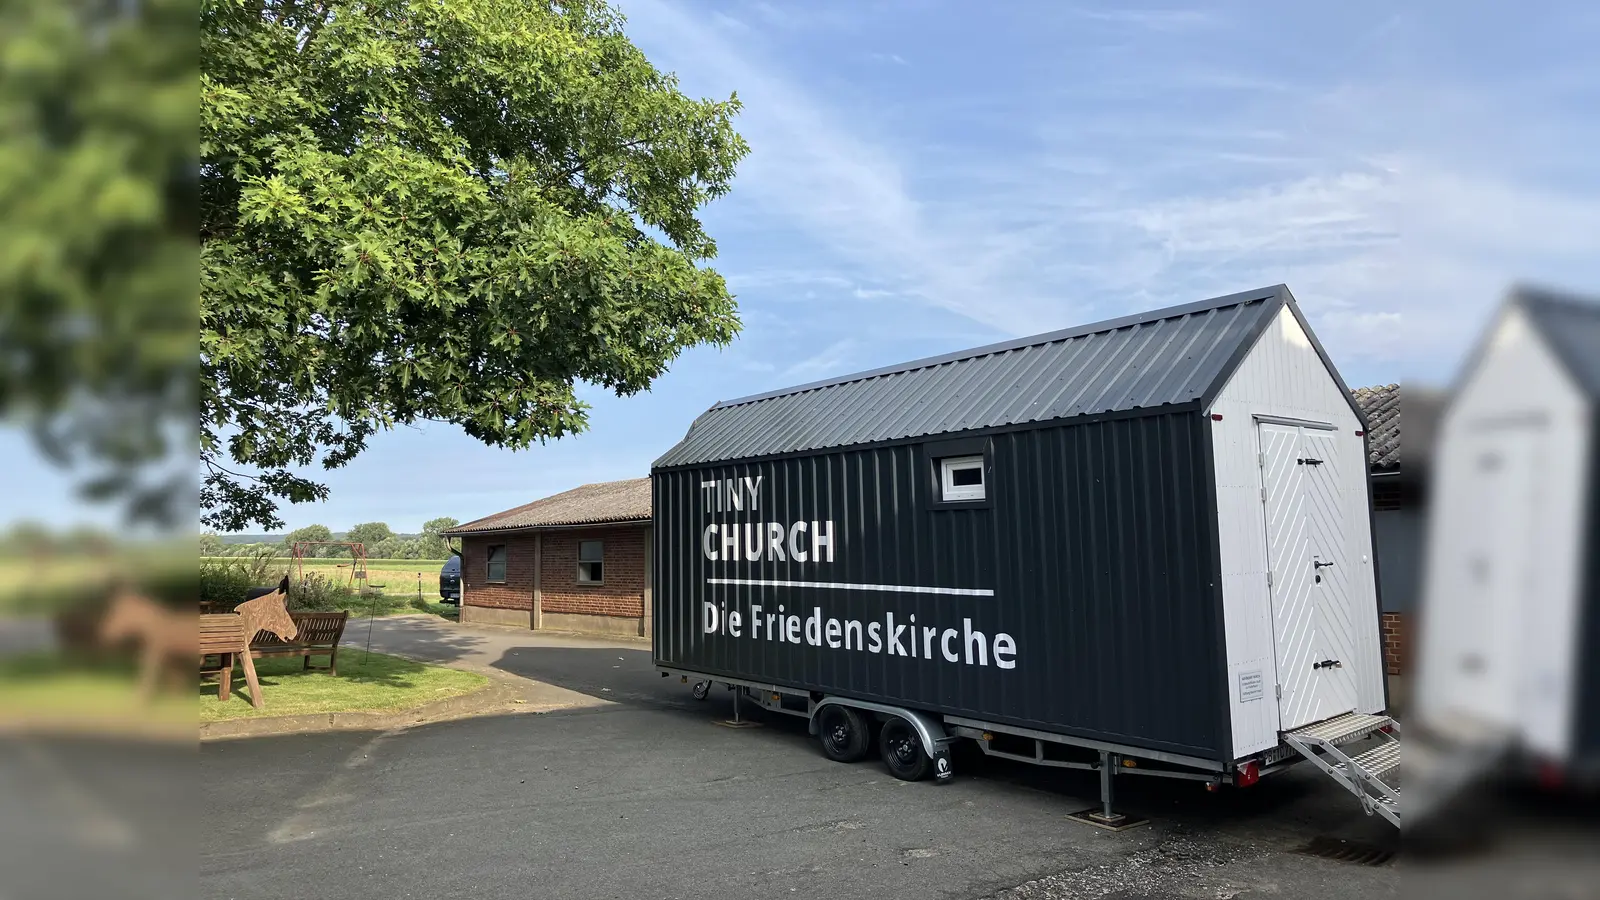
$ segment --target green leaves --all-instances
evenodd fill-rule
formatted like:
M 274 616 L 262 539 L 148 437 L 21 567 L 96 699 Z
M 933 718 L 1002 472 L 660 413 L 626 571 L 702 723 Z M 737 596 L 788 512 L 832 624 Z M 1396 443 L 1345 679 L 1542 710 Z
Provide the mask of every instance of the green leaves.
M 202 460 L 207 468 L 203 521 L 218 528 L 277 527 L 274 500 L 321 495 L 292 470 L 348 463 L 375 429 L 426 419 L 450 421 L 489 444 L 515 448 L 582 430 L 587 423 L 573 386 L 581 379 L 628 394 L 645 388 L 688 346 L 731 341 L 740 326 L 724 281 L 704 265 L 716 248 L 697 218 L 700 205 L 726 192 L 746 146 L 731 125 L 739 103 L 688 99 L 626 40 L 619 15 L 598 0 L 550 4 L 511 0 L 417 0 L 268 4 L 213 0 L 202 13 Z
M 45 456 L 62 463 L 88 463 L 89 471 L 77 473 L 84 493 L 93 499 L 121 501 L 129 517 L 169 525 L 187 520 L 188 473 L 170 475 L 170 459 L 186 450 L 195 404 L 195 58 L 181 36 L 193 26 L 193 7 L 178 0 L 145 0 L 132 4 L 0 0 L 0 250 L 0 416 L 31 428 Z

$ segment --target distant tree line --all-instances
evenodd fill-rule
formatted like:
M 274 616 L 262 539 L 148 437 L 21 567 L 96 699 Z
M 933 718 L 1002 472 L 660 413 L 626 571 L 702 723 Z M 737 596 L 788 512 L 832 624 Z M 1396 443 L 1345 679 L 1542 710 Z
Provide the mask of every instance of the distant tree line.
M 421 535 L 396 534 L 385 522 L 372 522 L 359 524 L 342 533 L 336 533 L 325 525 L 313 524 L 292 531 L 275 541 L 244 543 L 225 543 L 222 537 L 214 532 L 205 532 L 200 537 L 200 555 L 205 557 L 250 556 L 266 551 L 276 551 L 287 555 L 296 542 L 345 541 L 363 543 L 368 558 L 383 559 L 445 559 L 449 554 L 449 544 L 440 533 L 459 524 L 458 520 L 447 516 L 425 521 Z M 343 545 L 315 547 L 307 556 L 323 558 L 348 558 L 351 550 Z
M 0 532 L 0 555 L 10 556 L 15 555 L 39 556 L 65 553 L 96 554 L 108 552 L 118 544 L 118 537 L 111 532 L 89 525 L 83 525 L 64 530 L 57 530 L 38 522 L 22 521 L 14 523 Z

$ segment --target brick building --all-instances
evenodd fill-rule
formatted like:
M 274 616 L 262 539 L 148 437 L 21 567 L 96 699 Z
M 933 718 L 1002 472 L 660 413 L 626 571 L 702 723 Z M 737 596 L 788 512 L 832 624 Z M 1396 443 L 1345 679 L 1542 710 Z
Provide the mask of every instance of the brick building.
M 648 477 L 586 485 L 454 527 L 443 534 L 461 543 L 463 593 L 460 619 L 466 623 L 512 625 L 525 628 L 649 635 L 650 589 L 651 491 Z
M 1419 595 L 1424 538 L 1425 481 L 1432 433 L 1443 399 L 1436 392 L 1407 388 L 1405 392 L 1406 431 L 1403 468 L 1401 422 L 1402 386 L 1391 384 L 1357 389 L 1351 392 L 1368 419 L 1369 473 L 1372 489 L 1375 545 L 1382 603 L 1382 631 L 1387 672 L 1391 675 L 1403 675 L 1408 667 L 1408 624 L 1415 611 Z

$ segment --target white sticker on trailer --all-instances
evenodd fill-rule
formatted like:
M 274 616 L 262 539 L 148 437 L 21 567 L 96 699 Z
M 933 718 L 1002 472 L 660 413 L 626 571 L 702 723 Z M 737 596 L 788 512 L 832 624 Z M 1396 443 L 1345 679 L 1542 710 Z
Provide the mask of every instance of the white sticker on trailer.
M 1238 673 L 1239 703 L 1261 700 L 1264 695 L 1264 679 L 1262 670 L 1258 669 Z

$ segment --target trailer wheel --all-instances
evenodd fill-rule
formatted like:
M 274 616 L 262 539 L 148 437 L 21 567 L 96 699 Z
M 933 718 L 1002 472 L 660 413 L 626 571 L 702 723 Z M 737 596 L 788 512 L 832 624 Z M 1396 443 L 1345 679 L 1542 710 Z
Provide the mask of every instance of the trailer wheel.
M 911 723 L 900 717 L 889 718 L 882 727 L 879 740 L 880 754 L 890 774 L 900 780 L 917 781 L 926 778 L 932 770 L 932 763 L 924 748 L 918 732 Z
M 855 709 L 837 704 L 829 704 L 817 713 L 819 739 L 823 752 L 829 759 L 840 762 L 855 762 L 865 757 L 869 751 L 870 727 L 865 717 Z
M 707 699 L 712 683 L 710 680 L 697 682 L 692 688 L 692 695 L 695 700 L 703 701 Z

